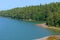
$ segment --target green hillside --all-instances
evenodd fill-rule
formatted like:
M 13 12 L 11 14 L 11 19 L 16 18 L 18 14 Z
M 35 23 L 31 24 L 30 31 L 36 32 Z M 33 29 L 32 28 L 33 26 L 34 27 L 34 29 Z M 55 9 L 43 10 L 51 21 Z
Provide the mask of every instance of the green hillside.
M 55 3 L 46 4 L 42 5 L 42 4 L 35 6 L 31 6 L 19 8 L 19 7 L 8 10 L 0 11 L 0 16 L 7 17 L 9 17 L 19 19 L 29 20 L 30 18 L 30 20 L 39 21 L 46 21 L 47 26 L 48 25 L 55 26 L 55 27 L 60 26 L 60 2 L 57 2 Z

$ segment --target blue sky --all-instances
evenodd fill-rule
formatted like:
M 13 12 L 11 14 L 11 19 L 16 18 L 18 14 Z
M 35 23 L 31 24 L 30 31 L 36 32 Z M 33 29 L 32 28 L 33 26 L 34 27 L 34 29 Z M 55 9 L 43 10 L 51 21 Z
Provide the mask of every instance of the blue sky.
M 34 5 L 44 4 L 54 2 L 60 2 L 60 0 L 0 0 L 0 10 L 5 10 L 17 7 L 21 7 Z

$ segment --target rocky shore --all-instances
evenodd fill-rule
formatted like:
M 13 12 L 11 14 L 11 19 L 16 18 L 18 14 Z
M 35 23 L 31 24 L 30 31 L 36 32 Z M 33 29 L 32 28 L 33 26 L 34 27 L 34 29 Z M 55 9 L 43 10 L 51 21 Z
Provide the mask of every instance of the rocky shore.
M 45 28 L 47 28 L 49 27 L 45 24 L 47 23 L 42 23 L 44 24 L 36 24 L 37 26 Z
M 37 40 L 60 40 L 60 35 L 52 35 L 54 36 L 49 36 L 38 39 L 34 39 Z M 48 24 L 47 26 L 44 22 L 43 24 L 35 24 L 40 27 L 47 28 L 55 30 L 60 30 L 60 28 L 54 27 L 48 27 Z
M 47 27 L 49 26 L 45 24 L 47 23 L 42 23 L 44 24 L 35 24 L 40 27 L 45 28 L 56 30 L 59 30 L 60 32 L 60 28 L 58 27 L 53 27 L 55 26 Z
M 49 36 L 38 39 L 34 39 L 37 40 L 60 40 L 60 35 L 55 35 L 53 36 Z

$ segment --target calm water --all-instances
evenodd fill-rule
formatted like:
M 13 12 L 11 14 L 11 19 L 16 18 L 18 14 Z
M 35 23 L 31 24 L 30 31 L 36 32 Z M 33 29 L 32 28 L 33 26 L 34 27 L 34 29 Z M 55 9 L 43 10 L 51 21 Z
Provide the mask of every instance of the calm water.
M 50 31 L 50 30 L 38 27 L 33 24 L 35 23 L 30 22 L 26 22 L 14 19 L 7 18 L 1 17 L 0 18 L 0 40 L 30 40 L 43 37 L 45 36 L 52 35 L 54 33 Z

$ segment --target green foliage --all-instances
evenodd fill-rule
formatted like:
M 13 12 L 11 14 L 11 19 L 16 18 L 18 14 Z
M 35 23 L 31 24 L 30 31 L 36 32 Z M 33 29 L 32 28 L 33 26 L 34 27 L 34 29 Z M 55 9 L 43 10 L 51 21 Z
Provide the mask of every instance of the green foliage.
M 9 17 L 19 19 L 25 19 L 29 20 L 29 19 L 37 21 L 46 21 L 46 24 L 51 25 L 57 27 L 55 26 L 60 26 L 60 2 L 55 2 L 57 3 L 53 3 L 42 5 L 41 4 L 36 6 L 23 7 L 21 8 L 16 8 L 8 10 L 0 11 L 0 16 Z

